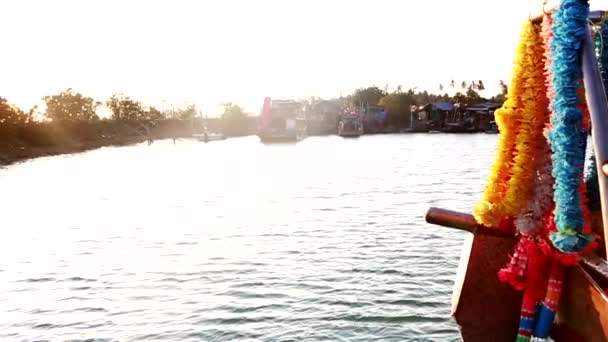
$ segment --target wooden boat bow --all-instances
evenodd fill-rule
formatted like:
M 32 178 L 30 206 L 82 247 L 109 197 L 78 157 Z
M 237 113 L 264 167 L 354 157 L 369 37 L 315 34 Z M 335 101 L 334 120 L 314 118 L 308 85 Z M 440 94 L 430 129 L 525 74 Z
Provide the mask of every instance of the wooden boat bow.
M 532 319 L 529 312 L 535 312 L 535 303 L 526 302 L 520 335 L 518 335 L 519 320 L 522 307 L 522 293 L 499 281 L 497 272 L 507 265 L 519 238 L 513 233 L 479 225 L 472 215 L 431 207 L 426 214 L 427 222 L 470 232 L 466 237 L 453 295 L 452 312 L 458 324 L 464 341 L 514 341 L 516 337 L 526 339 L 531 332 L 527 323 Z M 554 341 L 584 341 L 593 342 L 608 341 L 608 262 L 594 254 L 589 254 L 582 257 L 578 265 L 567 268 L 561 291 L 561 299 L 556 298 L 555 292 L 551 292 L 550 303 L 560 301 L 554 326 L 567 328 L 553 331 L 551 335 Z M 603 256 L 608 253 L 608 101 L 599 69 L 592 33 L 592 27 L 588 26 L 581 49 L 581 68 L 586 100 L 590 114 L 593 146 L 597 164 L 598 185 L 601 211 L 596 213 L 595 231 L 603 232 L 604 245 L 600 252 Z M 546 14 L 559 5 L 560 0 L 545 0 L 538 14 L 530 15 L 529 20 L 534 23 L 542 22 Z M 591 11 L 588 16 L 588 22 L 592 25 L 605 25 L 606 17 L 603 11 Z M 515 255 L 513 260 L 524 265 L 528 263 L 525 250 L 522 255 Z M 548 311 L 552 322 L 554 308 L 547 308 L 546 303 L 542 306 Z M 544 339 L 547 335 L 545 331 L 539 331 L 537 336 Z M 556 197 L 566 203 L 568 195 Z M 505 272 L 516 272 L 518 264 Z M 543 323 L 534 326 L 544 328 L 549 326 Z M 567 337 L 559 332 L 570 331 Z M 569 63 L 562 58 L 558 63 Z M 573 248 L 568 250 L 572 252 L 580 250 Z M 562 282 L 558 281 L 557 292 Z M 561 181 L 569 181 L 561 176 Z M 557 227 L 565 231 L 565 227 Z
M 452 313 L 458 323 L 463 341 L 513 341 L 517 333 L 522 296 L 520 292 L 508 285 L 500 282 L 497 275 L 498 270 L 505 266 L 517 240 L 513 234 L 479 225 L 472 215 L 433 207 L 426 212 L 426 222 L 473 233 L 467 235 L 453 292 Z M 556 332 L 553 337 L 556 342 L 563 341 L 573 342 L 572 333 L 576 334 L 580 341 L 596 342 L 608 341 L 608 297 L 605 292 L 608 288 L 608 262 L 594 254 L 587 254 L 581 260 L 580 265 L 569 269 L 566 275 L 566 280 L 556 322 L 563 328 L 559 334 Z M 563 337 L 564 330 L 569 337 Z
M 431 207 L 427 212 L 425 218 L 428 223 L 461 230 L 476 234 L 513 239 L 514 235 L 504 231 L 489 228 L 479 224 L 475 220 L 473 215 L 435 207 Z M 608 262 L 594 254 L 587 254 L 582 256 L 581 263 L 585 268 L 589 270 L 594 274 L 594 278 L 599 282 L 604 283 L 608 286 Z

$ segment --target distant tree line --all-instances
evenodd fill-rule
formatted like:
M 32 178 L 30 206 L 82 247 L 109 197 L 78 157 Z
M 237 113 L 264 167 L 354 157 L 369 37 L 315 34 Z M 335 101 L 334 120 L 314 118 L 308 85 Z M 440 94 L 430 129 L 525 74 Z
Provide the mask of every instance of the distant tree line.
M 156 139 L 188 137 L 205 129 L 220 131 L 229 136 L 247 135 L 255 132 L 255 117 L 250 116 L 239 106 L 232 104 L 226 104 L 222 117 L 218 119 L 205 119 L 195 105 L 162 111 L 152 106 L 146 106 L 134 99 L 123 94 L 113 94 L 106 102 L 97 101 L 72 89 L 67 89 L 58 94 L 46 96 L 42 99 L 47 109 L 39 114 L 37 106 L 25 111 L 10 103 L 8 99 L 0 97 L 0 164 L 42 155 L 75 152 L 108 145 L 120 145 Z M 98 115 L 103 107 L 108 113 L 110 117 L 102 117 Z
M 140 102 L 123 94 L 114 94 L 105 102 L 97 101 L 72 89 L 68 89 L 56 95 L 45 96 L 43 100 L 46 106 L 46 110 L 41 117 L 35 118 L 37 106 L 26 112 L 19 108 L 9 103 L 8 99 L 0 97 L 0 126 L 21 126 L 36 122 L 53 122 L 57 124 L 75 122 L 84 122 L 91 123 L 101 121 L 132 122 L 148 123 L 152 124 L 165 120 L 182 121 L 201 125 L 203 118 L 194 104 L 181 108 L 161 111 L 153 106 L 145 106 Z M 222 117 L 228 122 L 221 126 L 237 134 L 244 129 L 243 125 L 248 116 L 240 106 L 230 104 L 225 107 L 225 111 Z M 112 113 L 109 118 L 100 118 L 97 113 L 103 105 Z
M 219 119 L 206 119 L 194 105 L 181 108 L 162 111 L 153 106 L 145 106 L 140 102 L 124 94 L 115 94 L 102 103 L 71 89 L 67 89 L 59 94 L 45 96 L 43 100 L 46 106 L 44 113 L 39 113 L 37 106 L 26 111 L 10 103 L 8 99 L 0 97 L 0 163 L 14 159 L 27 158 L 39 155 L 72 152 L 112 144 L 125 144 L 145 140 L 189 136 L 198 130 L 206 129 L 223 132 L 227 136 L 255 134 L 256 116 L 249 115 L 238 105 L 231 103 L 224 103 L 224 111 Z M 403 126 L 409 124 L 411 107 L 438 101 L 466 104 L 473 104 L 486 101 L 503 102 L 508 89 L 504 82 L 500 81 L 501 93 L 485 100 L 478 92 L 486 89 L 482 81 L 462 82 L 459 89 L 453 79 L 447 88 L 439 84 L 439 90 L 444 94 L 432 94 L 426 91 L 421 92 L 413 88 L 404 91 L 400 86 L 392 92 L 375 86 L 357 89 L 350 95 L 331 100 L 343 108 L 351 106 L 381 106 L 386 113 L 386 125 Z M 98 114 L 103 107 L 111 114 L 102 118 Z M 312 98 L 307 101 L 302 101 L 309 109 L 316 100 Z M 456 92 L 450 96 L 445 90 L 449 87 Z
M 67 89 L 59 94 L 43 97 L 47 109 L 41 118 L 35 118 L 37 107 L 25 111 L 9 103 L 8 99 L 0 97 L 0 126 L 23 125 L 37 121 L 49 121 L 58 123 L 71 122 L 94 122 L 102 120 L 146 122 L 152 123 L 164 120 L 194 121 L 201 122 L 202 118 L 194 105 L 190 105 L 185 108 L 161 111 L 152 106 L 145 106 L 140 102 L 123 94 L 113 94 L 105 103 L 84 95 L 72 89 Z M 414 88 L 403 91 L 400 85 L 394 92 L 388 92 L 388 86 L 384 89 L 374 86 L 358 89 L 340 101 L 354 105 L 370 105 L 383 107 L 387 113 L 390 121 L 396 118 L 406 117 L 413 105 L 420 105 L 440 101 L 470 105 L 486 101 L 503 102 L 507 91 L 507 87 L 504 82 L 500 81 L 501 93 L 487 99 L 483 98 L 478 91 L 483 91 L 485 87 L 482 81 L 473 81 L 468 83 L 464 81 L 460 84 L 462 90 L 451 96 L 446 92 L 442 94 L 432 94 L 426 91 L 419 92 Z M 245 130 L 246 121 L 249 116 L 240 106 L 232 103 L 225 103 L 220 128 L 233 134 L 238 134 Z M 104 106 L 112 112 L 109 118 L 101 119 L 97 113 L 98 108 Z M 452 88 L 456 88 L 454 79 L 448 85 Z M 444 91 L 445 87 L 440 83 L 439 90 Z
M 381 89 L 376 86 L 356 89 L 351 95 L 347 96 L 344 100 L 349 103 L 356 106 L 379 106 L 383 108 L 387 115 L 387 125 L 400 126 L 409 124 L 410 116 L 409 114 L 412 106 L 418 106 L 436 102 L 448 102 L 453 104 L 470 105 L 486 102 L 491 102 L 500 103 L 504 102 L 507 91 L 507 85 L 501 80 L 499 84 L 500 88 L 500 93 L 489 98 L 482 97 L 479 92 L 486 89 L 482 81 L 473 81 L 469 83 L 463 81 L 460 85 L 461 89 L 457 91 L 451 96 L 446 92 L 442 94 L 432 94 L 427 91 L 416 91 L 416 88 L 411 88 L 405 91 L 399 86 L 392 92 L 388 92 L 388 87 Z M 450 88 L 456 89 L 455 81 L 453 79 L 449 84 Z M 441 83 L 438 90 L 445 91 L 445 87 Z

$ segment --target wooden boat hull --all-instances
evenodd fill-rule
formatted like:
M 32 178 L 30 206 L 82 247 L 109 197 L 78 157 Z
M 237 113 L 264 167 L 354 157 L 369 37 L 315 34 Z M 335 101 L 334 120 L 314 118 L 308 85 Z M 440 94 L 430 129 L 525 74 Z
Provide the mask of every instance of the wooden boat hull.
M 474 133 L 478 131 L 475 127 L 473 127 L 465 126 L 459 123 L 457 124 L 451 123 L 447 123 L 441 130 L 442 132 L 447 133 Z
M 429 129 L 422 127 L 420 128 L 410 128 L 404 129 L 399 132 L 403 133 L 428 133 L 430 132 Z
M 338 134 L 338 135 L 345 138 L 356 138 L 361 136 L 362 134 L 358 132 L 342 132 Z
M 517 334 L 522 297 L 522 293 L 499 281 L 497 274 L 508 262 L 516 242 L 515 238 L 506 234 L 478 226 L 471 215 L 458 213 L 432 208 L 427 215 L 427 222 L 475 232 L 466 237 L 454 288 L 452 306 L 452 314 L 458 324 L 462 339 L 466 342 L 488 341 L 507 342 L 514 342 Z M 555 342 L 575 342 L 579 341 L 592 342 L 608 341 L 608 298 L 603 289 L 608 289 L 608 262 L 594 255 L 585 258 L 581 265 L 569 268 L 566 272 L 562 296 L 556 319 L 557 327 L 551 334 Z
M 597 278 L 592 277 L 590 272 L 584 267 L 580 265 L 567 270 L 560 306 L 557 315 L 556 321 L 561 324 L 568 327 L 571 333 L 578 335 L 581 341 L 592 342 L 603 342 L 608 341 L 608 298 L 605 292 L 606 287 L 601 287 L 598 283 Z M 563 338 L 556 334 L 554 338 L 556 342 L 567 341 L 576 342 L 569 339 Z
M 354 127 L 351 126 L 353 125 L 347 126 L 342 123 L 340 123 L 338 129 L 338 135 L 342 137 L 357 137 L 361 136 L 364 132 L 363 127 L 363 123 L 359 123 Z
M 476 234 L 471 234 L 466 238 L 454 287 L 452 307 L 452 314 L 458 324 L 462 339 L 466 342 L 484 341 L 507 342 L 514 342 L 517 334 L 522 297 L 521 293 L 512 289 L 509 285 L 500 282 L 497 275 L 499 270 L 507 264 L 516 242 L 514 238 Z
M 226 138 L 225 136 L 221 135 L 211 135 L 204 137 L 206 136 L 200 135 L 195 135 L 194 137 L 199 141 L 207 143 L 208 142 L 214 141 L 225 140 Z

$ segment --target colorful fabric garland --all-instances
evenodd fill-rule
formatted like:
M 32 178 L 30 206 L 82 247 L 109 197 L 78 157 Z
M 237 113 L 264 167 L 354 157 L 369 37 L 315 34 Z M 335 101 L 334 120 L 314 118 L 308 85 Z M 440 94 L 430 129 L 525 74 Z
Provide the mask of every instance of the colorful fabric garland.
M 515 225 L 518 231 L 525 235 L 536 235 L 544 231 L 544 224 L 543 220 L 547 212 L 553 205 L 553 187 L 554 181 L 552 175 L 551 152 L 550 147 L 547 141 L 539 132 L 545 127 L 549 125 L 548 99 L 552 96 L 551 74 L 550 65 L 551 58 L 549 46 L 549 40 L 552 34 L 551 27 L 552 21 L 550 16 L 546 16 L 541 25 L 540 41 L 536 58 L 534 63 L 540 63 L 544 66 L 543 69 L 536 67 L 537 72 L 541 72 L 541 74 L 534 75 L 544 81 L 544 88 L 539 84 L 538 89 L 545 92 L 546 96 L 540 96 L 538 99 L 539 105 L 543 107 L 536 114 L 536 122 L 532 133 L 536 136 L 535 171 L 533 174 L 532 193 L 526 205 L 515 220 Z
M 506 216 L 504 202 L 508 191 L 507 186 L 512 177 L 511 173 L 516 147 L 517 133 L 524 114 L 524 97 L 525 87 L 524 69 L 530 70 L 530 60 L 527 55 L 530 46 L 536 43 L 536 37 L 532 36 L 534 29 L 532 23 L 528 23 L 522 28 L 521 39 L 514 62 L 512 82 L 507 94 L 507 98 L 502 107 L 495 111 L 495 119 L 500 132 L 497 147 L 497 156 L 489 176 L 487 185 L 484 191 L 483 198 L 473 210 L 474 215 L 478 222 L 489 227 L 498 225 Z M 524 140 L 523 135 L 518 141 Z M 511 182 L 520 183 L 516 180 Z
M 511 217 L 519 214 L 529 203 L 528 199 L 534 188 L 529 185 L 535 180 L 537 169 L 535 163 L 539 149 L 544 143 L 544 138 L 540 133 L 548 118 L 548 101 L 545 95 L 547 91 L 542 68 L 543 62 L 543 52 L 542 39 L 540 33 L 540 27 L 529 22 L 525 27 L 524 40 L 526 47 L 522 68 L 524 83 L 521 101 L 523 106 L 521 118 L 515 142 L 515 154 L 504 200 L 502 204 L 503 215 Z
M 515 59 L 512 84 L 505 103 L 495 114 L 500 132 L 497 147 L 498 151 L 481 200 L 472 210 L 479 224 L 500 229 L 513 225 L 519 234 L 519 241 L 509 264 L 498 273 L 499 279 L 524 292 L 517 341 L 546 341 L 558 307 L 566 266 L 577 264 L 581 254 L 588 252 L 597 245 L 591 233 L 590 213 L 587 201 L 594 182 L 584 179 L 584 167 L 587 138 L 590 128 L 589 114 L 585 101 L 580 58 L 582 43 L 588 28 L 589 3 L 585 0 L 563 0 L 554 12 L 544 16 L 542 25 L 535 25 L 530 21 L 525 23 Z M 600 51 L 608 47 L 608 29 L 597 34 L 606 37 Z M 608 53 L 606 55 L 606 73 L 608 77 Z
M 554 13 L 553 18 L 551 46 L 553 83 L 554 96 L 551 100 L 551 107 L 554 114 L 551 120 L 552 128 L 549 133 L 549 140 L 552 148 L 553 174 L 555 181 L 554 201 L 556 205 L 555 210 L 555 220 L 557 231 L 551 233 L 550 238 L 556 248 L 563 252 L 578 252 L 583 250 L 593 239 L 582 232 L 585 224 L 580 187 L 583 182 L 583 175 L 587 138 L 587 130 L 583 128 L 583 111 L 579 108 L 580 102 L 578 91 L 579 82 L 582 77 L 580 55 L 582 43 L 587 33 L 587 19 L 589 12 L 589 6 L 588 1 L 578 0 L 564 0 Z

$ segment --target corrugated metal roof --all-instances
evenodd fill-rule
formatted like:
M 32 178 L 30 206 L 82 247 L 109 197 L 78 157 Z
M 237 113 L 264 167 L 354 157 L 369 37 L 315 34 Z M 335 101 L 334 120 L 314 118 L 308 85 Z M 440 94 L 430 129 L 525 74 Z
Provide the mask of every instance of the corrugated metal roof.
M 466 107 L 467 110 L 476 111 L 496 109 L 500 107 L 501 105 L 496 103 L 486 102 L 484 103 L 482 103 L 469 106 Z
M 448 102 L 436 102 L 431 105 L 436 109 L 446 111 L 450 111 L 454 110 L 454 105 Z

